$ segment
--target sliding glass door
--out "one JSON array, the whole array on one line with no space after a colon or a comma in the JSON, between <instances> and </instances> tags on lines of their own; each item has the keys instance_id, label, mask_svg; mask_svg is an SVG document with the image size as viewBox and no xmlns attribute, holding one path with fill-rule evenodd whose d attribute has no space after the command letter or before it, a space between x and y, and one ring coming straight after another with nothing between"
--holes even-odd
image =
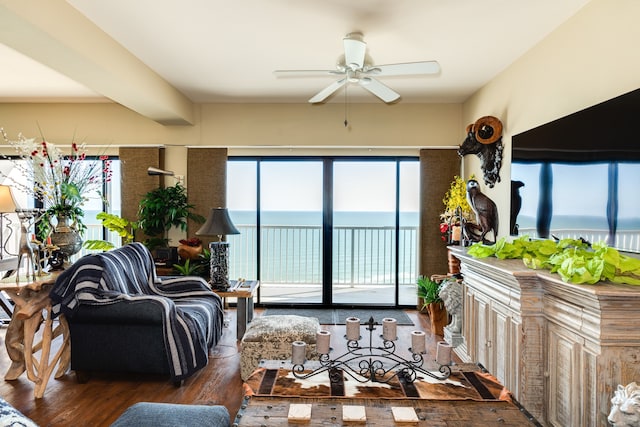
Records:
<instances>
[{"instance_id":1,"label":"sliding glass door","mask_svg":"<svg viewBox=\"0 0 640 427\"><path fill-rule=\"evenodd\" d=\"M395 276L396 166L393 162L349 161L341 161L334 164L333 173L333 278L332 282L333 302L339 304L387 304L391 301L395 301Z\"/></svg>"},{"instance_id":2,"label":"sliding glass door","mask_svg":"<svg viewBox=\"0 0 640 427\"><path fill-rule=\"evenodd\" d=\"M231 244L230 276L261 280L258 302L267 305L377 305L382 306L415 305L415 285L418 255L418 191L419 161L412 158L403 159L291 158L282 159L266 158L231 158L228 164L228 206L233 220L242 234L228 237Z\"/></svg>"}]
</instances>

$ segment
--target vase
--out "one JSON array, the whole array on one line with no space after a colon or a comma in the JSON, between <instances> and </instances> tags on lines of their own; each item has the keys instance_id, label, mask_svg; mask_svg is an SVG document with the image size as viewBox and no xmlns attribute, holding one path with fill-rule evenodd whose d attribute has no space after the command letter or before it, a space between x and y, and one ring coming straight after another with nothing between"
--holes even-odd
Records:
<instances>
[{"instance_id":1,"label":"vase","mask_svg":"<svg viewBox=\"0 0 640 427\"><path fill-rule=\"evenodd\" d=\"M179 257L184 260L189 259L197 259L203 251L202 245L195 246L191 246L182 244L180 244L177 249Z\"/></svg>"},{"instance_id":2,"label":"vase","mask_svg":"<svg viewBox=\"0 0 640 427\"><path fill-rule=\"evenodd\" d=\"M459 274L460 272L460 260L452 254L451 250L448 250L448 266L449 274L454 275Z\"/></svg>"},{"instance_id":3,"label":"vase","mask_svg":"<svg viewBox=\"0 0 640 427\"><path fill-rule=\"evenodd\" d=\"M430 319L431 328L431 332L435 335L444 336L444 328L449 322L448 315L443 303L438 302L428 304L427 308Z\"/></svg>"},{"instance_id":4,"label":"vase","mask_svg":"<svg viewBox=\"0 0 640 427\"><path fill-rule=\"evenodd\" d=\"M51 243L59 248L64 255L66 259L79 252L82 247L83 242L80 233L76 230L74 226L69 223L69 217L62 215L57 215L57 223L51 235Z\"/></svg>"}]
</instances>

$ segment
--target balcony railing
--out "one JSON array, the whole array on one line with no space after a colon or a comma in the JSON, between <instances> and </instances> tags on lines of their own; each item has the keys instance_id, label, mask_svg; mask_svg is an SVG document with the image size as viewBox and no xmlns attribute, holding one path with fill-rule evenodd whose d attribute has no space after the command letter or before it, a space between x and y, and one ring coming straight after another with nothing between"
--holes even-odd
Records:
<instances>
[{"instance_id":1,"label":"balcony railing","mask_svg":"<svg viewBox=\"0 0 640 427\"><path fill-rule=\"evenodd\" d=\"M333 240L333 283L351 285L360 284L383 285L395 284L395 227L334 227ZM269 225L262 226L261 243L261 281L277 284L322 284L322 226L297 226ZM256 269L257 230L255 226L239 225L240 235L228 236L230 243L230 276L235 277L254 277ZM415 283L417 275L418 253L418 228L414 226L400 227L398 264L399 266L399 285Z\"/></svg>"},{"instance_id":2,"label":"balcony railing","mask_svg":"<svg viewBox=\"0 0 640 427\"><path fill-rule=\"evenodd\" d=\"M561 239L567 238L574 239L582 238L593 243L603 241L611 245L608 241L608 233L606 230L584 229L579 230L571 229L553 229L550 233ZM640 253L640 231L636 230L618 230L616 234L616 239L614 247L622 251ZM534 228L520 228L519 235L528 235L532 237L538 236Z\"/></svg>"}]
</instances>

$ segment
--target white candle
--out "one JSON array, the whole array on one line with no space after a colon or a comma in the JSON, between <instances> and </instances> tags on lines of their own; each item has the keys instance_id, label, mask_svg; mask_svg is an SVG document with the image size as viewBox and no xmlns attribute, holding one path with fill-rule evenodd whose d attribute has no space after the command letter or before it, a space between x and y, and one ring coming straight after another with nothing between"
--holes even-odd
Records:
<instances>
[{"instance_id":1,"label":"white candle","mask_svg":"<svg viewBox=\"0 0 640 427\"><path fill-rule=\"evenodd\" d=\"M360 319L355 317L350 317L346 319L346 334L347 340L356 341L360 339Z\"/></svg>"},{"instance_id":2,"label":"white candle","mask_svg":"<svg viewBox=\"0 0 640 427\"><path fill-rule=\"evenodd\" d=\"M300 365L304 364L306 357L306 343L302 341L293 341L292 344L292 356L291 360L294 365Z\"/></svg>"},{"instance_id":3,"label":"white candle","mask_svg":"<svg viewBox=\"0 0 640 427\"><path fill-rule=\"evenodd\" d=\"M325 330L321 330L317 332L316 339L316 349L317 353L322 354L328 354L330 350L330 339L331 335L330 331Z\"/></svg>"},{"instance_id":4,"label":"white candle","mask_svg":"<svg viewBox=\"0 0 640 427\"><path fill-rule=\"evenodd\" d=\"M436 361L438 365L448 365L451 363L451 359L452 345L444 341L441 341L437 343L436 357Z\"/></svg>"},{"instance_id":5,"label":"white candle","mask_svg":"<svg viewBox=\"0 0 640 427\"><path fill-rule=\"evenodd\" d=\"M382 320L383 338L384 340L391 341L396 340L397 336L397 320L393 318L385 318Z\"/></svg>"},{"instance_id":6,"label":"white candle","mask_svg":"<svg viewBox=\"0 0 640 427\"><path fill-rule=\"evenodd\" d=\"M411 331L411 340L412 346L411 351L415 354L421 353L425 353L426 349L426 334L422 331Z\"/></svg>"}]
</instances>

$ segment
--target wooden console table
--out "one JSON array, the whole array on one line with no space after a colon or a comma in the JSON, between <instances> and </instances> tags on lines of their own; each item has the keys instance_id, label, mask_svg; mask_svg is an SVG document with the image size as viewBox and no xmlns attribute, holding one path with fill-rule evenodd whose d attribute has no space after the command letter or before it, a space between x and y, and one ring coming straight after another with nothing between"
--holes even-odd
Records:
<instances>
[{"instance_id":1,"label":"wooden console table","mask_svg":"<svg viewBox=\"0 0 640 427\"><path fill-rule=\"evenodd\" d=\"M247 328L248 323L252 322L254 311L254 303L253 299L259 287L259 281L254 280L250 280L240 283L236 280L230 280L230 289L225 291L219 290L212 290L222 298L237 298L237 340L241 340Z\"/></svg>"},{"instance_id":2,"label":"wooden console table","mask_svg":"<svg viewBox=\"0 0 640 427\"><path fill-rule=\"evenodd\" d=\"M25 370L29 380L35 383L34 395L37 399L42 397L53 370L57 367L55 378L59 378L69 370L70 360L69 327L64 316L59 315L56 327L51 316L52 308L49 293L50 289L54 284L59 272L55 272L45 276L37 277L35 281L23 277L17 284L15 276L0 280L0 289L8 294L15 304L12 317L5 336L5 343L8 355L12 362L5 376L5 380L16 380ZM51 345L53 340L60 335L64 338L59 349L51 356ZM41 336L40 341L36 342L36 335L41 329Z\"/></svg>"}]
</instances>

